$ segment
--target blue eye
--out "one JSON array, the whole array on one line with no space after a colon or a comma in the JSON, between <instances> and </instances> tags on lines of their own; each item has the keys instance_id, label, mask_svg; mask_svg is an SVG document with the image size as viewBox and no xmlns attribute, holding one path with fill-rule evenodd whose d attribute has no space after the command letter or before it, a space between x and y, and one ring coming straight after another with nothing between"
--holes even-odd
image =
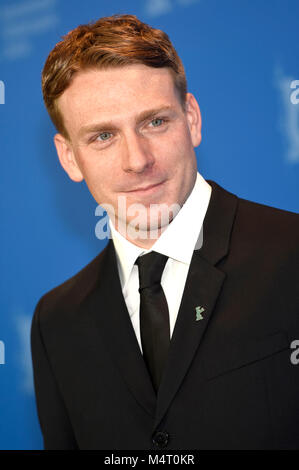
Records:
<instances>
[{"instance_id":1,"label":"blue eye","mask_svg":"<svg viewBox=\"0 0 299 470\"><path fill-rule=\"evenodd\" d=\"M105 141L109 139L107 138L105 138L103 139L102 140L101 136L108 136L106 135L110 136L112 134L108 132L104 132L99 135L100 140Z\"/></svg>"},{"instance_id":2,"label":"blue eye","mask_svg":"<svg viewBox=\"0 0 299 470\"><path fill-rule=\"evenodd\" d=\"M163 121L164 120L160 118L156 118L152 120L151 123L158 122L156 121L160 122L160 126ZM158 126L154 125L154 127L159 127L159 123Z\"/></svg>"}]
</instances>

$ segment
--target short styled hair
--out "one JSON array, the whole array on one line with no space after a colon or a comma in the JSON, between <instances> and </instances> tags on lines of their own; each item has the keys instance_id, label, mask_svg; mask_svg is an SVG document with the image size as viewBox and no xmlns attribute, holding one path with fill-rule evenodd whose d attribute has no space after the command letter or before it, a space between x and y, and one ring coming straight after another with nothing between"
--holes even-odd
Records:
<instances>
[{"instance_id":1,"label":"short styled hair","mask_svg":"<svg viewBox=\"0 0 299 470\"><path fill-rule=\"evenodd\" d=\"M153 28L145 23L141 22L135 15L116 15L104 17L94 22L79 26L66 34L50 53L45 63L42 73L42 91L45 104L52 121L59 133L68 138L68 134L63 123L63 119L56 101L70 85L76 73L85 70L98 68L103 69L120 67L135 64L140 64L157 68L168 67L173 77L175 88L184 111L187 91L187 83L183 65L167 34L161 30Z\"/></svg>"}]
</instances>

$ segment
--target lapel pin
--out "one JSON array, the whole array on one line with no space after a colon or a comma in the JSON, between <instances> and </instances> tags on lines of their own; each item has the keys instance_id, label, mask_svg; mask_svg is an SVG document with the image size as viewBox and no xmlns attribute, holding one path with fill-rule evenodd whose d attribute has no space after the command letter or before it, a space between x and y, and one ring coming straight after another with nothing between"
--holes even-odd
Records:
<instances>
[{"instance_id":1,"label":"lapel pin","mask_svg":"<svg viewBox=\"0 0 299 470\"><path fill-rule=\"evenodd\" d=\"M203 307L199 306L198 306L195 308L196 312L196 321L202 320L203 319L202 312L206 311L205 310Z\"/></svg>"}]
</instances>

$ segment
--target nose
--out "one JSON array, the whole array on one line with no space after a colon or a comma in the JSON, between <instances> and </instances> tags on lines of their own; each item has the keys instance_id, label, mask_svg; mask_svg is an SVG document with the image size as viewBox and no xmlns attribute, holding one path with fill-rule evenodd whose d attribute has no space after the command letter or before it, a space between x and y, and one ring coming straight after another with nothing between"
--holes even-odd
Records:
<instances>
[{"instance_id":1,"label":"nose","mask_svg":"<svg viewBox=\"0 0 299 470\"><path fill-rule=\"evenodd\" d=\"M122 151L122 167L123 171L128 172L141 173L153 166L155 160L150 148L149 142L147 140L143 135L139 134L133 130L129 130L123 138L124 140Z\"/></svg>"}]
</instances>

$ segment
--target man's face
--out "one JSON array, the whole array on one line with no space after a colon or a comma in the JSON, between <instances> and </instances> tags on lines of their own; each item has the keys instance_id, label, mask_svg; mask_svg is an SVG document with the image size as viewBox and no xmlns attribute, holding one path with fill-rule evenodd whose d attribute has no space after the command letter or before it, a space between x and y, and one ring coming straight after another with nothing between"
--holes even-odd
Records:
<instances>
[{"instance_id":1,"label":"man's face","mask_svg":"<svg viewBox=\"0 0 299 470\"><path fill-rule=\"evenodd\" d=\"M188 93L184 112L178 97L170 71L166 68L153 68L138 64L124 67L104 70L93 69L78 73L71 84L57 101L69 136L69 141L59 134L55 136L55 143L61 164L74 182L84 179L92 195L100 205L112 205L116 214L125 224L134 218L134 214L118 213L119 197L126 197L126 207L137 203L143 205L148 211L151 204L182 205L190 193L195 182L197 168L194 148L201 142L201 120L199 108L194 96Z\"/></svg>"}]
</instances>

